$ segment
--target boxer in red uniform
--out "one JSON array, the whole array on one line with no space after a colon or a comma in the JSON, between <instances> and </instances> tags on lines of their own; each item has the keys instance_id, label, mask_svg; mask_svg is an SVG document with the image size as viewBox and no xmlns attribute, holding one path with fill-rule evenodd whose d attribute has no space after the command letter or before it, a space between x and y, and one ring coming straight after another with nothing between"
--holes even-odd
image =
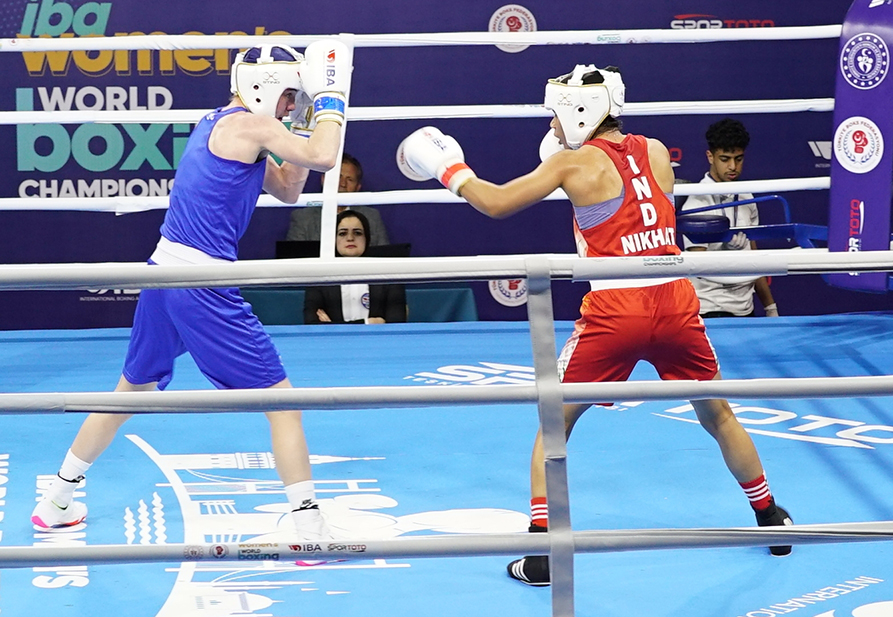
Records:
<instances>
[{"instance_id":1,"label":"boxer in red uniform","mask_svg":"<svg viewBox=\"0 0 893 617\"><path fill-rule=\"evenodd\" d=\"M572 72L547 82L544 106L555 114L541 150L542 163L531 172L500 186L478 178L465 163L462 149L454 139L429 126L410 134L398 148L397 161L402 173L415 180L436 179L481 212L493 218L503 218L542 200L557 189L563 189L574 207L574 234L581 257L677 255L673 195L674 176L667 148L658 140L621 132L620 116L626 92L617 68L599 69L592 65L577 65ZM718 363L698 313L699 302L688 278L594 281L582 304L580 317L558 360L563 382L626 381L639 359L652 363L662 379L720 379ZM725 463L748 497L760 526L792 525L789 514L774 502L756 448L724 399L692 400L699 422L719 444ZM531 463L531 532L547 531L548 525L542 432L536 436ZM509 563L508 575L528 585L549 585L548 557L530 556ZM589 405L564 405L567 436ZM775 555L790 554L791 546L774 546L769 549Z\"/></svg>"}]
</instances>

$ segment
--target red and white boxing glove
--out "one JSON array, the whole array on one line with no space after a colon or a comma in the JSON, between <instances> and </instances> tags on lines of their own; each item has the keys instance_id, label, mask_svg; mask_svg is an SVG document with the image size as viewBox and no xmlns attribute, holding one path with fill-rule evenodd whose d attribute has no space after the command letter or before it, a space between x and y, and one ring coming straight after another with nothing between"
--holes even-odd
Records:
<instances>
[{"instance_id":1,"label":"red and white boxing glove","mask_svg":"<svg viewBox=\"0 0 893 617\"><path fill-rule=\"evenodd\" d=\"M477 177L464 161L464 154L461 147L453 137L444 134L438 129L430 126L419 129L411 134L397 147L397 166L405 176L416 181L422 181L434 178L455 194L459 195L462 186L468 181Z\"/></svg>"},{"instance_id":2,"label":"red and white boxing glove","mask_svg":"<svg viewBox=\"0 0 893 617\"><path fill-rule=\"evenodd\" d=\"M313 103L315 122L336 121L340 124L344 121L346 94L349 84L352 67L350 61L350 50L342 43L334 38L311 42L304 51L305 60L300 69L301 80L304 90Z\"/></svg>"}]
</instances>

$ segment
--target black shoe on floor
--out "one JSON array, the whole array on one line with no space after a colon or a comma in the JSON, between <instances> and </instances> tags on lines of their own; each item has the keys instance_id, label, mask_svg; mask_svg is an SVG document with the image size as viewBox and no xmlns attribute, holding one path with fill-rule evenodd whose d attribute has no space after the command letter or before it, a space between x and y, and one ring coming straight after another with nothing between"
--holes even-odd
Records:
<instances>
[{"instance_id":1,"label":"black shoe on floor","mask_svg":"<svg viewBox=\"0 0 893 617\"><path fill-rule=\"evenodd\" d=\"M512 578L530 586L548 586L550 583L548 556L526 556L526 557L516 560L507 565L507 569L508 575Z\"/></svg>"},{"instance_id":2,"label":"black shoe on floor","mask_svg":"<svg viewBox=\"0 0 893 617\"><path fill-rule=\"evenodd\" d=\"M759 527L786 526L794 525L788 512L780 506L776 505L773 498L768 508L755 512L757 522ZM792 546L769 546L770 554L777 556L784 556L790 554L792 550Z\"/></svg>"},{"instance_id":3,"label":"black shoe on floor","mask_svg":"<svg viewBox=\"0 0 893 617\"><path fill-rule=\"evenodd\" d=\"M507 565L507 569L508 575L512 578L528 585L535 586L548 586L550 582L549 565L547 556L528 556L514 561ZM534 533L547 533L547 528L531 523L527 532Z\"/></svg>"}]
</instances>

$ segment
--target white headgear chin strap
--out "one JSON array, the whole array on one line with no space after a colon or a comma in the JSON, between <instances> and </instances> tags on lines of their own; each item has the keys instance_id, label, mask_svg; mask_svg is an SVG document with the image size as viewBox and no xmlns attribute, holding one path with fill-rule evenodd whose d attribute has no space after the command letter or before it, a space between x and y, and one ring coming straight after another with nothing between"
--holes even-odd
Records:
<instances>
[{"instance_id":1,"label":"white headgear chin strap","mask_svg":"<svg viewBox=\"0 0 893 617\"><path fill-rule=\"evenodd\" d=\"M247 108L254 114L276 117L277 107L282 93L289 89L302 91L302 84L299 72L304 56L290 47L283 45L262 45L237 54L232 66L231 77L231 92L238 95Z\"/></svg>"},{"instance_id":2,"label":"white headgear chin strap","mask_svg":"<svg viewBox=\"0 0 893 617\"><path fill-rule=\"evenodd\" d=\"M559 120L568 148L578 149L607 116L620 117L625 100L625 87L619 72L599 68L591 65L576 65L573 72L548 81L545 92L544 107L554 112ZM598 80L596 76L601 76L601 83L589 83Z\"/></svg>"}]
</instances>

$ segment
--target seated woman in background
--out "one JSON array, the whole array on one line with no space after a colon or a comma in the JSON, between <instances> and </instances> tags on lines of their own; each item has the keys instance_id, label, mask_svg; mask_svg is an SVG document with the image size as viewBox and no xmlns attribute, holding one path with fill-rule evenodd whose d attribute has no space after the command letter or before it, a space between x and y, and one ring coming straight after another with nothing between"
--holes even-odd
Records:
<instances>
[{"instance_id":1,"label":"seated woman in background","mask_svg":"<svg viewBox=\"0 0 893 617\"><path fill-rule=\"evenodd\" d=\"M405 288L401 284L347 284L335 286L308 287L305 294L304 319L305 324L334 323L362 323L377 324L391 322L407 322L407 310ZM340 257L358 257L365 254L369 237L369 222L363 214L349 209L338 213L336 227L336 254Z\"/></svg>"}]
</instances>

